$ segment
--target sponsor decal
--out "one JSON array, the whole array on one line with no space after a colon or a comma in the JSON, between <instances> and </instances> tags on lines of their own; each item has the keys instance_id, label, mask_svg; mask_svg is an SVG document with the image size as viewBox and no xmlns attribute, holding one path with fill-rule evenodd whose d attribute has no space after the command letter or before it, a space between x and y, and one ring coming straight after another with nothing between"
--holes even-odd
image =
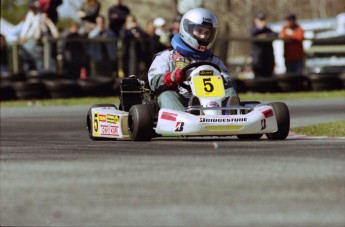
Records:
<instances>
[{"instance_id":1,"label":"sponsor decal","mask_svg":"<svg viewBox=\"0 0 345 227\"><path fill-rule=\"evenodd\" d=\"M187 66L188 65L190 64L188 63L176 61L175 63L175 67L181 69Z\"/></svg>"},{"instance_id":2,"label":"sponsor decal","mask_svg":"<svg viewBox=\"0 0 345 227\"><path fill-rule=\"evenodd\" d=\"M107 114L106 121L107 119L107 123L118 124L119 124L119 116L115 115Z\"/></svg>"},{"instance_id":3,"label":"sponsor decal","mask_svg":"<svg viewBox=\"0 0 345 227\"><path fill-rule=\"evenodd\" d=\"M182 132L183 130L184 122L176 122L175 131L178 132Z\"/></svg>"},{"instance_id":4,"label":"sponsor decal","mask_svg":"<svg viewBox=\"0 0 345 227\"><path fill-rule=\"evenodd\" d=\"M272 110L273 109L269 109L262 112L262 114L266 117L264 118L268 118L274 116L274 114Z\"/></svg>"},{"instance_id":5,"label":"sponsor decal","mask_svg":"<svg viewBox=\"0 0 345 227\"><path fill-rule=\"evenodd\" d=\"M99 121L102 122L106 122L106 115L102 114L99 114Z\"/></svg>"},{"instance_id":6,"label":"sponsor decal","mask_svg":"<svg viewBox=\"0 0 345 227\"><path fill-rule=\"evenodd\" d=\"M212 70L200 70L199 73L199 75L214 75L214 71Z\"/></svg>"},{"instance_id":7,"label":"sponsor decal","mask_svg":"<svg viewBox=\"0 0 345 227\"><path fill-rule=\"evenodd\" d=\"M176 121L177 114L167 112L163 112L161 116L161 120L162 119L173 121Z\"/></svg>"},{"instance_id":8,"label":"sponsor decal","mask_svg":"<svg viewBox=\"0 0 345 227\"><path fill-rule=\"evenodd\" d=\"M266 128L266 119L262 119L261 122L261 130L267 129Z\"/></svg>"},{"instance_id":9,"label":"sponsor decal","mask_svg":"<svg viewBox=\"0 0 345 227\"><path fill-rule=\"evenodd\" d=\"M202 123L221 123L225 122L223 123L238 122L246 122L247 120L248 119L244 117L242 118L212 118L200 117L199 122Z\"/></svg>"},{"instance_id":10,"label":"sponsor decal","mask_svg":"<svg viewBox=\"0 0 345 227\"><path fill-rule=\"evenodd\" d=\"M218 103L214 101L210 102L205 106L210 107L219 107Z\"/></svg>"},{"instance_id":11,"label":"sponsor decal","mask_svg":"<svg viewBox=\"0 0 345 227\"><path fill-rule=\"evenodd\" d=\"M169 59L173 61L174 61L175 67L178 68L182 69L183 68L190 64L191 62L190 60L183 56L179 53L176 51L172 51L174 52L170 55Z\"/></svg>"},{"instance_id":12,"label":"sponsor decal","mask_svg":"<svg viewBox=\"0 0 345 227\"><path fill-rule=\"evenodd\" d=\"M101 125L101 135L106 135L117 136L119 135L118 130L118 126L117 126Z\"/></svg>"},{"instance_id":13,"label":"sponsor decal","mask_svg":"<svg viewBox=\"0 0 345 227\"><path fill-rule=\"evenodd\" d=\"M93 133L96 137L97 136L99 135L98 128L98 114L96 111L94 114L93 129Z\"/></svg>"},{"instance_id":14,"label":"sponsor decal","mask_svg":"<svg viewBox=\"0 0 345 227\"><path fill-rule=\"evenodd\" d=\"M212 19L211 18L207 18L203 17L203 20L204 22L213 23Z\"/></svg>"}]
</instances>

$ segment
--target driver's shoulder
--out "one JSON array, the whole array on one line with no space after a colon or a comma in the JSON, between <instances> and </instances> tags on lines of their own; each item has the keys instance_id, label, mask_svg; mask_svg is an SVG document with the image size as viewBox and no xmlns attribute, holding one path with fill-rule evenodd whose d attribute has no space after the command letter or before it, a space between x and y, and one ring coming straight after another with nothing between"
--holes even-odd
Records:
<instances>
[{"instance_id":1,"label":"driver's shoulder","mask_svg":"<svg viewBox=\"0 0 345 227\"><path fill-rule=\"evenodd\" d=\"M166 49L162 51L155 54L154 57L154 58L159 57L165 58L170 56L171 54L174 50L172 49Z\"/></svg>"}]
</instances>

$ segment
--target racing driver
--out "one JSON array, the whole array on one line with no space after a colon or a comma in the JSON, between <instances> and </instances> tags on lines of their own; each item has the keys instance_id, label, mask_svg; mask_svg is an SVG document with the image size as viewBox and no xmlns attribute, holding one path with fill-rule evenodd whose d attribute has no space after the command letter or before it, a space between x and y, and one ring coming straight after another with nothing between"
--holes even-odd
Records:
<instances>
[{"instance_id":1,"label":"racing driver","mask_svg":"<svg viewBox=\"0 0 345 227\"><path fill-rule=\"evenodd\" d=\"M186 76L181 69L192 63L201 61L214 63L220 67L221 73L225 80L225 93L228 98L225 100L225 104L234 106L241 105L234 86L234 83L230 76L226 67L219 57L214 55L210 49L216 38L218 26L218 22L216 16L209 10L202 8L195 8L186 12L183 16L180 23L179 33L174 35L171 41L172 49L168 49L157 54L156 55L150 67L148 75L148 79L151 90L158 94L158 103L161 108L167 108L177 110L184 111L187 106L191 104L196 105L192 97L190 90L186 81Z\"/></svg>"}]
</instances>

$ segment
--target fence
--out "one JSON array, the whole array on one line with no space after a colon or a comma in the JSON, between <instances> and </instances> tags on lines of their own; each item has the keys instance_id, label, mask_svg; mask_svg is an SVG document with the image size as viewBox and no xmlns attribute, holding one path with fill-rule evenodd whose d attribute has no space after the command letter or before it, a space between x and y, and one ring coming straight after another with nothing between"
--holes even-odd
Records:
<instances>
[{"instance_id":1,"label":"fence","mask_svg":"<svg viewBox=\"0 0 345 227\"><path fill-rule=\"evenodd\" d=\"M42 39L42 69L34 70L26 65L22 46L18 43L12 43L10 50L10 73L1 73L1 100L16 99L47 98L82 96L102 96L113 95L118 92L120 78L135 74L142 79L146 80L146 73L157 49L147 40L128 40L109 38L100 38L90 39L80 38L68 39L61 38L57 39ZM305 73L295 75L279 74L266 78L248 77L242 69L251 63L248 56L250 42L284 42L278 39L257 39L245 37L219 37L213 51L227 64L240 92L281 92L315 90L327 90L344 89L345 83L345 77L344 73L345 41L344 37L318 40L313 39L305 40L313 44L306 51L307 60L317 60L328 59L328 63L306 69ZM116 59L112 61L96 60L86 52L80 54L78 58L72 59L72 66L79 62L80 69L72 75L66 71L65 49L68 43L79 43L87 48L95 44L112 44L116 49Z\"/></svg>"}]
</instances>

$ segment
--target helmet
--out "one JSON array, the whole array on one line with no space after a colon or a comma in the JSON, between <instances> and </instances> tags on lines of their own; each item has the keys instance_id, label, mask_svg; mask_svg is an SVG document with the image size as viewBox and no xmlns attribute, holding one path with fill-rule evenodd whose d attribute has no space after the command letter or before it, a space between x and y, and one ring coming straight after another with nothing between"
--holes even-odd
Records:
<instances>
[{"instance_id":1,"label":"helmet","mask_svg":"<svg viewBox=\"0 0 345 227\"><path fill-rule=\"evenodd\" d=\"M206 51L211 48L215 40L217 34L218 26L218 22L216 16L210 11L206 9L202 8L196 8L188 11L184 14L181 20L180 24L179 33L182 40L190 47L198 51Z\"/></svg>"}]
</instances>

